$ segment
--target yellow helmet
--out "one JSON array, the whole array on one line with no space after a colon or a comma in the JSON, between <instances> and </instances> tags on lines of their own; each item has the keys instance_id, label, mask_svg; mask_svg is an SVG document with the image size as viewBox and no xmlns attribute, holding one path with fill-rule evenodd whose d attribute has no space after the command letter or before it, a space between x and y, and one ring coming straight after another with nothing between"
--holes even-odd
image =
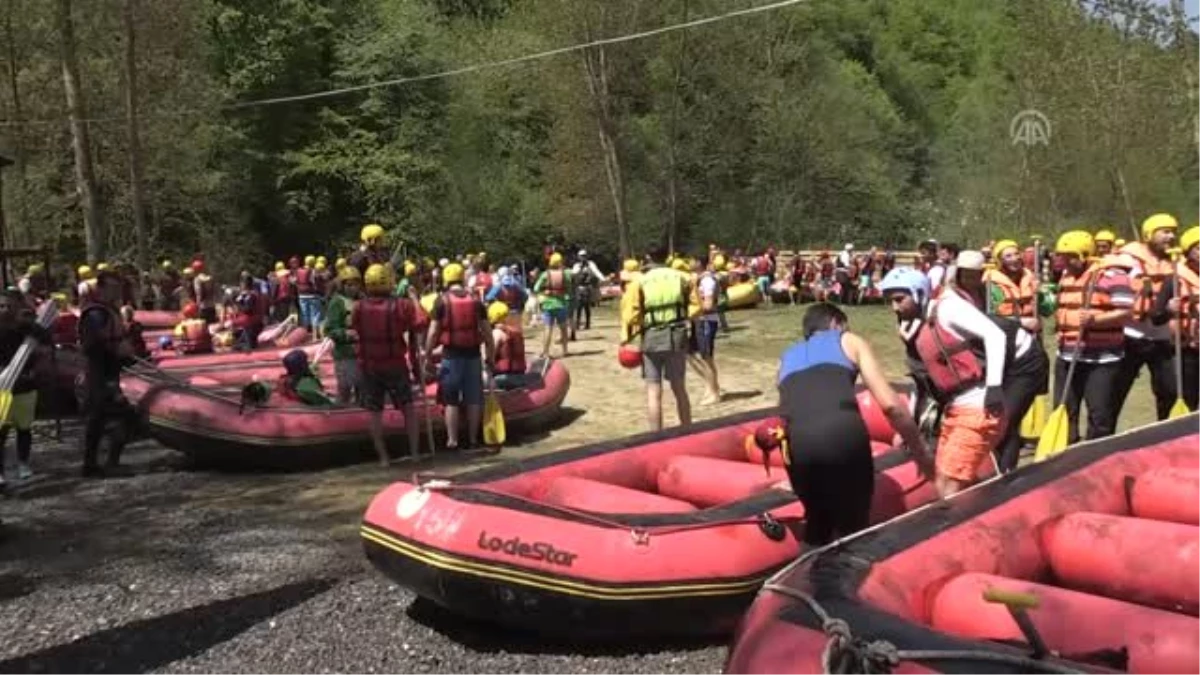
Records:
<instances>
[{"instance_id":1,"label":"yellow helmet","mask_svg":"<svg viewBox=\"0 0 1200 675\"><path fill-rule=\"evenodd\" d=\"M687 260L683 258L676 258L672 264L672 268L678 271L687 272L691 269Z\"/></svg>"},{"instance_id":2,"label":"yellow helmet","mask_svg":"<svg viewBox=\"0 0 1200 675\"><path fill-rule=\"evenodd\" d=\"M1020 254L1020 246L1015 240L1005 239L997 242L993 245L992 250L993 258L998 259L1002 256L1004 251L1010 248L1018 249L1017 250Z\"/></svg>"},{"instance_id":3,"label":"yellow helmet","mask_svg":"<svg viewBox=\"0 0 1200 675\"><path fill-rule=\"evenodd\" d=\"M171 260L163 260L160 267L164 270L169 270L173 268L173 264Z\"/></svg>"},{"instance_id":4,"label":"yellow helmet","mask_svg":"<svg viewBox=\"0 0 1200 675\"><path fill-rule=\"evenodd\" d=\"M1103 242L1114 243L1116 239L1115 233L1107 229L1102 229L1095 234L1094 241L1098 243Z\"/></svg>"},{"instance_id":5,"label":"yellow helmet","mask_svg":"<svg viewBox=\"0 0 1200 675\"><path fill-rule=\"evenodd\" d=\"M665 261L665 266L669 267L673 267L677 259L674 255L669 255Z\"/></svg>"},{"instance_id":6,"label":"yellow helmet","mask_svg":"<svg viewBox=\"0 0 1200 675\"><path fill-rule=\"evenodd\" d=\"M190 266L184 266L182 272L183 276L190 277L194 276L195 272L194 268Z\"/></svg>"},{"instance_id":7,"label":"yellow helmet","mask_svg":"<svg viewBox=\"0 0 1200 675\"><path fill-rule=\"evenodd\" d=\"M304 259L304 266L310 268L314 266L316 262L316 257L313 255L307 255Z\"/></svg>"},{"instance_id":8,"label":"yellow helmet","mask_svg":"<svg viewBox=\"0 0 1200 675\"><path fill-rule=\"evenodd\" d=\"M279 272L286 270L286 265L281 261L277 261L274 266L274 271Z\"/></svg>"},{"instance_id":9,"label":"yellow helmet","mask_svg":"<svg viewBox=\"0 0 1200 675\"><path fill-rule=\"evenodd\" d=\"M66 294L62 292L55 292L51 294L50 298L61 304L65 303L69 300Z\"/></svg>"},{"instance_id":10,"label":"yellow helmet","mask_svg":"<svg viewBox=\"0 0 1200 675\"><path fill-rule=\"evenodd\" d=\"M387 267L384 265L376 263L369 266L366 271L364 278L364 283L369 292L386 292L391 290L391 276Z\"/></svg>"},{"instance_id":11,"label":"yellow helmet","mask_svg":"<svg viewBox=\"0 0 1200 675\"><path fill-rule=\"evenodd\" d=\"M1179 240L1179 247L1184 254L1187 254L1192 247L1200 243L1200 225L1193 225L1182 234Z\"/></svg>"},{"instance_id":12,"label":"yellow helmet","mask_svg":"<svg viewBox=\"0 0 1200 675\"><path fill-rule=\"evenodd\" d=\"M1149 240L1155 232L1161 229L1170 229L1174 230L1178 228L1178 222L1171 214L1159 213L1150 216L1142 223L1141 230L1141 235L1143 240Z\"/></svg>"},{"instance_id":13,"label":"yellow helmet","mask_svg":"<svg viewBox=\"0 0 1200 675\"><path fill-rule=\"evenodd\" d=\"M96 265L96 270L97 272L101 271L105 271L109 269L109 265L105 262L102 262Z\"/></svg>"},{"instance_id":14,"label":"yellow helmet","mask_svg":"<svg viewBox=\"0 0 1200 675\"><path fill-rule=\"evenodd\" d=\"M364 226L361 231L360 236L361 240L365 243L370 243L383 238L385 231L381 225L372 223Z\"/></svg>"},{"instance_id":15,"label":"yellow helmet","mask_svg":"<svg viewBox=\"0 0 1200 675\"><path fill-rule=\"evenodd\" d=\"M318 264L323 264L327 265L328 261L326 257L322 255L323 256L318 256L316 260Z\"/></svg>"},{"instance_id":16,"label":"yellow helmet","mask_svg":"<svg viewBox=\"0 0 1200 675\"><path fill-rule=\"evenodd\" d=\"M722 271L726 268L727 264L727 258L723 255L719 254L713 257L712 265L715 271Z\"/></svg>"},{"instance_id":17,"label":"yellow helmet","mask_svg":"<svg viewBox=\"0 0 1200 675\"><path fill-rule=\"evenodd\" d=\"M91 267L87 265L82 265L77 268L77 273L80 278L85 279L89 279L93 275L93 271Z\"/></svg>"},{"instance_id":18,"label":"yellow helmet","mask_svg":"<svg viewBox=\"0 0 1200 675\"><path fill-rule=\"evenodd\" d=\"M1085 258L1091 257L1095 251L1094 237L1089 232L1082 230L1068 231L1059 237L1055 247L1055 252L1061 254L1075 254Z\"/></svg>"},{"instance_id":19,"label":"yellow helmet","mask_svg":"<svg viewBox=\"0 0 1200 675\"><path fill-rule=\"evenodd\" d=\"M550 256L549 261L549 266L553 268L557 268L563 266L563 257L561 253L555 252Z\"/></svg>"},{"instance_id":20,"label":"yellow helmet","mask_svg":"<svg viewBox=\"0 0 1200 675\"><path fill-rule=\"evenodd\" d=\"M44 270L43 264L39 263L34 263L29 265L27 269L27 275L33 275L38 274Z\"/></svg>"},{"instance_id":21,"label":"yellow helmet","mask_svg":"<svg viewBox=\"0 0 1200 675\"><path fill-rule=\"evenodd\" d=\"M493 324L501 323L505 321L509 313L509 309L506 303L499 301L491 303L488 307L487 312L488 321Z\"/></svg>"},{"instance_id":22,"label":"yellow helmet","mask_svg":"<svg viewBox=\"0 0 1200 675\"><path fill-rule=\"evenodd\" d=\"M623 263L623 270L627 272L633 272L638 271L640 267L638 263L635 259L626 259Z\"/></svg>"},{"instance_id":23,"label":"yellow helmet","mask_svg":"<svg viewBox=\"0 0 1200 675\"><path fill-rule=\"evenodd\" d=\"M411 261L405 261L403 269L405 277L410 277L416 274L417 270L417 266L414 262L410 260Z\"/></svg>"},{"instance_id":24,"label":"yellow helmet","mask_svg":"<svg viewBox=\"0 0 1200 675\"><path fill-rule=\"evenodd\" d=\"M318 260L314 265L314 269L319 270L325 270L327 267L326 262Z\"/></svg>"},{"instance_id":25,"label":"yellow helmet","mask_svg":"<svg viewBox=\"0 0 1200 675\"><path fill-rule=\"evenodd\" d=\"M337 278L339 282L356 281L361 281L362 278L358 268L348 265L343 265L341 269L338 272ZM379 265L375 265L375 267L383 267Z\"/></svg>"},{"instance_id":26,"label":"yellow helmet","mask_svg":"<svg viewBox=\"0 0 1200 675\"><path fill-rule=\"evenodd\" d=\"M462 283L464 274L464 269L462 265L458 263L450 263L443 268L442 273L442 279L444 284Z\"/></svg>"},{"instance_id":27,"label":"yellow helmet","mask_svg":"<svg viewBox=\"0 0 1200 675\"><path fill-rule=\"evenodd\" d=\"M1114 243L1114 248L1118 249L1126 245L1126 240L1121 238L1117 238Z\"/></svg>"},{"instance_id":28,"label":"yellow helmet","mask_svg":"<svg viewBox=\"0 0 1200 675\"><path fill-rule=\"evenodd\" d=\"M340 257L335 260L335 269L340 270L347 266L347 262L345 258Z\"/></svg>"}]
</instances>

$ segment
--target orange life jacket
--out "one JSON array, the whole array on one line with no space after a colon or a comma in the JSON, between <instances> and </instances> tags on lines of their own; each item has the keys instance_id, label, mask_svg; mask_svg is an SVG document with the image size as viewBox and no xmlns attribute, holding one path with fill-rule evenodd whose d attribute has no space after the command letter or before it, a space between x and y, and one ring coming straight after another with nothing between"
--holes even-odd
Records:
<instances>
[{"instance_id":1,"label":"orange life jacket","mask_svg":"<svg viewBox=\"0 0 1200 675\"><path fill-rule=\"evenodd\" d=\"M1001 290L1005 299L992 307L995 316L1010 317L1034 317L1036 312L1035 296L1037 287L1036 279L1033 273L1026 269L1021 271L1020 279L1016 282L1006 273L997 268L988 272L986 280Z\"/></svg>"},{"instance_id":2,"label":"orange life jacket","mask_svg":"<svg viewBox=\"0 0 1200 675\"><path fill-rule=\"evenodd\" d=\"M1175 332L1177 323L1182 346L1196 349L1200 344L1200 336L1197 331L1200 327L1200 319L1198 315L1200 311L1200 275L1188 265L1184 260L1178 264L1176 280L1179 285L1179 291L1180 309L1177 318L1171 320L1172 336Z\"/></svg>"},{"instance_id":3,"label":"orange life jacket","mask_svg":"<svg viewBox=\"0 0 1200 675\"><path fill-rule=\"evenodd\" d=\"M1059 349L1072 349L1080 342L1080 317L1088 287L1092 287L1089 310L1098 314L1115 310L1110 292L1095 283L1108 267L1096 262L1076 278L1068 270L1064 271L1059 283L1056 317ZM1093 327L1088 328L1083 338L1084 347L1091 349L1115 349L1124 346L1124 335L1122 326Z\"/></svg>"},{"instance_id":4,"label":"orange life jacket","mask_svg":"<svg viewBox=\"0 0 1200 675\"><path fill-rule=\"evenodd\" d=\"M442 298L445 312L443 328L440 335L440 345L462 349L477 349L483 343L479 333L480 311L479 300L474 296L460 290L460 293L453 290L443 293Z\"/></svg>"},{"instance_id":5,"label":"orange life jacket","mask_svg":"<svg viewBox=\"0 0 1200 675\"><path fill-rule=\"evenodd\" d=\"M1122 247L1120 252L1129 254L1140 262L1142 269L1142 275L1138 278L1135 290L1136 298L1133 310L1133 319L1140 322L1146 319L1155 306L1156 298L1162 291L1164 282L1174 275L1175 269L1170 260L1157 257L1146 244L1139 242L1131 242Z\"/></svg>"},{"instance_id":6,"label":"orange life jacket","mask_svg":"<svg viewBox=\"0 0 1200 675\"><path fill-rule=\"evenodd\" d=\"M365 369L381 369L406 366L407 351L406 335L410 328L411 302L408 298L378 297L367 297L356 303L352 323L359 335L357 346L358 359Z\"/></svg>"},{"instance_id":7,"label":"orange life jacket","mask_svg":"<svg viewBox=\"0 0 1200 675\"><path fill-rule=\"evenodd\" d=\"M183 354L197 354L213 352L213 346L212 337L206 322L200 319L188 319L181 322L182 334L176 342L176 350Z\"/></svg>"},{"instance_id":8,"label":"orange life jacket","mask_svg":"<svg viewBox=\"0 0 1200 675\"><path fill-rule=\"evenodd\" d=\"M975 339L963 339L941 327L937 320L937 304L933 305L929 315L912 339L912 344L927 372L933 386L942 396L949 398L979 385L986 380L986 370L982 345Z\"/></svg>"},{"instance_id":9,"label":"orange life jacket","mask_svg":"<svg viewBox=\"0 0 1200 675\"><path fill-rule=\"evenodd\" d=\"M565 273L562 269L552 269L547 271L547 279L544 291L547 295L558 297L565 295L566 286Z\"/></svg>"},{"instance_id":10,"label":"orange life jacket","mask_svg":"<svg viewBox=\"0 0 1200 675\"><path fill-rule=\"evenodd\" d=\"M498 374L522 374L526 371L525 352L525 343L521 330L501 325L500 329L505 333L505 340L497 347L495 371Z\"/></svg>"}]
</instances>

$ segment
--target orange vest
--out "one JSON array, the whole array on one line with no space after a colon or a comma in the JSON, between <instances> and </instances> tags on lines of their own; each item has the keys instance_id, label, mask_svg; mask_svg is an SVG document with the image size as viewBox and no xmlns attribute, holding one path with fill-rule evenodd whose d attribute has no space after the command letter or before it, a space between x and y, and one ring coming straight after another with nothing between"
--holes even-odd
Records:
<instances>
[{"instance_id":1,"label":"orange vest","mask_svg":"<svg viewBox=\"0 0 1200 675\"><path fill-rule=\"evenodd\" d=\"M1080 342L1080 313L1083 308L1088 286L1092 286L1089 310L1095 313L1107 312L1115 310L1110 293L1093 282L1108 268L1096 262L1079 277L1072 277L1069 271L1064 271L1059 283L1056 317L1059 349L1072 349ZM1097 327L1094 325L1088 328L1083 338L1084 347L1091 349L1114 349L1124 346L1124 335L1122 326Z\"/></svg>"},{"instance_id":2,"label":"orange vest","mask_svg":"<svg viewBox=\"0 0 1200 675\"><path fill-rule=\"evenodd\" d=\"M1172 334L1175 335L1176 323L1180 323L1179 328L1183 346L1194 349L1200 346L1198 311L1200 304L1200 275L1185 262L1181 261L1178 265L1176 278L1179 285L1180 310L1177 318L1171 321Z\"/></svg>"},{"instance_id":3,"label":"orange vest","mask_svg":"<svg viewBox=\"0 0 1200 675\"><path fill-rule=\"evenodd\" d=\"M1035 275L1027 270L1022 270L1020 280L1015 283L1009 275L997 268L988 272L985 280L1001 290L1005 299L992 308L994 315L1004 317L1034 317L1036 313L1035 302L1035 297L1037 286Z\"/></svg>"},{"instance_id":4,"label":"orange vest","mask_svg":"<svg viewBox=\"0 0 1200 675\"><path fill-rule=\"evenodd\" d=\"M1142 242L1132 242L1122 247L1120 252L1128 254L1138 260L1142 268L1142 275L1138 280L1135 288L1136 298L1133 310L1133 321L1144 321L1154 307L1156 297L1162 290L1164 281L1174 275L1174 267L1170 260L1159 258Z\"/></svg>"}]
</instances>

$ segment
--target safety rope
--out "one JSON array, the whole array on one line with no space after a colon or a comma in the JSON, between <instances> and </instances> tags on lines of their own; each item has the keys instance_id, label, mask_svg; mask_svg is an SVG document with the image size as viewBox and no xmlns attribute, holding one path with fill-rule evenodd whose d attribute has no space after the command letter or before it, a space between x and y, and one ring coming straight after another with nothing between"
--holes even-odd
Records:
<instances>
[{"instance_id":1,"label":"safety rope","mask_svg":"<svg viewBox=\"0 0 1200 675\"><path fill-rule=\"evenodd\" d=\"M821 629L829 639L822 651L821 664L824 673L889 673L903 661L928 661L967 660L1010 665L1029 672L1073 674L1085 672L1041 659L986 650L901 650L887 640L870 641L855 637L846 621L832 616L808 593L773 582L769 582L763 585L763 590L780 594L802 602L817 618L821 625Z\"/></svg>"},{"instance_id":2,"label":"safety rope","mask_svg":"<svg viewBox=\"0 0 1200 675\"><path fill-rule=\"evenodd\" d=\"M644 539L651 534L662 535L734 525L753 525L761 527L775 523L782 524L803 522L803 518L797 516L779 517L766 513L753 517L745 517L671 526L638 527L607 518L602 515L569 507L533 500L513 493L501 491L481 486L463 485L455 485L448 480L439 479L418 483L418 488L448 492L459 490L466 490L490 494L513 500L542 509L547 509L583 520L590 523L616 529L629 529L636 539Z\"/></svg>"}]
</instances>

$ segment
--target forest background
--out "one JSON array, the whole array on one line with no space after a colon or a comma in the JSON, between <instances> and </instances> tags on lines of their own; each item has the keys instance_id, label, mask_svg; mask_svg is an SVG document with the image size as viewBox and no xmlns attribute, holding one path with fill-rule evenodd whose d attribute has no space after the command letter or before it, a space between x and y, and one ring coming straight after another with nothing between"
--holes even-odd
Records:
<instances>
[{"instance_id":1,"label":"forest background","mask_svg":"<svg viewBox=\"0 0 1200 675\"><path fill-rule=\"evenodd\" d=\"M304 100L263 105L265 100L432 74L676 24L754 6L739 0L0 0L0 153L15 162L2 173L6 245L49 245L63 262L127 259L145 265L202 251L221 275L295 253L332 253L352 245L363 222L380 222L415 250L435 255L485 249L497 257L530 255L550 239L587 246L610 259L659 247L697 251L712 241L727 247L909 246L928 236L966 242L1110 226L1129 239L1144 216L1162 210L1194 223L1198 199L1197 34L1181 0L816 0L628 42L599 45L511 65ZM1013 120L1030 109L1044 116L1047 134L1032 141Z\"/></svg>"}]
</instances>

